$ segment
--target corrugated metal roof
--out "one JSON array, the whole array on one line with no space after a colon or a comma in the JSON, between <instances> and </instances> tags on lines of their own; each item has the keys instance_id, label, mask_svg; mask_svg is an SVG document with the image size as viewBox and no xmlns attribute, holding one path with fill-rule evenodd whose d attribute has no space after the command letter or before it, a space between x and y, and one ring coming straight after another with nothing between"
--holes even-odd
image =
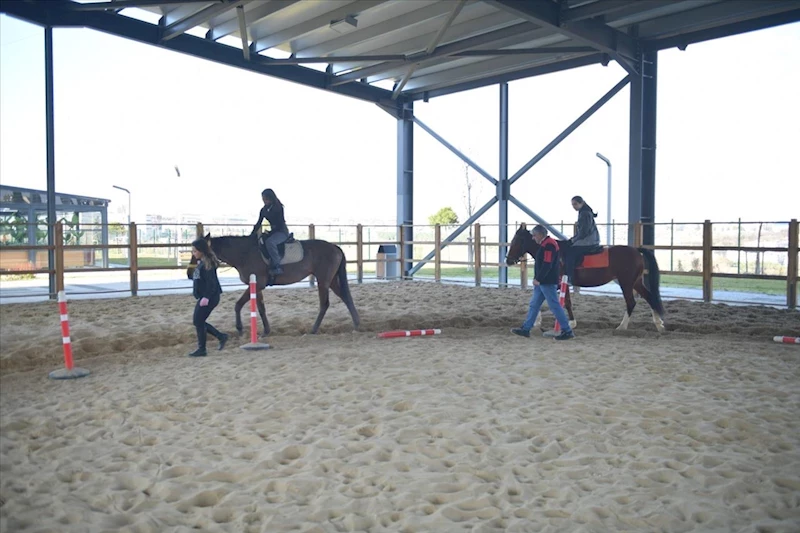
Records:
<instances>
[{"instance_id":1,"label":"corrugated metal roof","mask_svg":"<svg viewBox=\"0 0 800 533\"><path fill-rule=\"evenodd\" d=\"M119 0L92 2L57 0L45 2L3 1L0 11L43 23L86 26L246 68L370 100L416 100L523 77L591 64L616 61L631 73L639 72L642 52L674 47L800 20L800 0L302 0L227 0L184 2L165 0ZM153 15L153 22L143 22L141 14L130 8L141 8ZM231 50L238 49L241 60L229 60ZM148 24L150 29L135 25Z\"/></svg>"}]
</instances>

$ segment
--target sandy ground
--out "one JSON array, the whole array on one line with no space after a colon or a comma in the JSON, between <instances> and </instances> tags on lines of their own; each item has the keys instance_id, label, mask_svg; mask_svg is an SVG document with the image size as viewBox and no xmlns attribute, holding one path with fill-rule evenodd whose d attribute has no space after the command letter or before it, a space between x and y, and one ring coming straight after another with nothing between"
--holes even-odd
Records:
<instances>
[{"instance_id":1,"label":"sandy ground","mask_svg":"<svg viewBox=\"0 0 800 533\"><path fill-rule=\"evenodd\" d=\"M666 334L657 334L645 302L640 302L627 333L614 333L625 309L621 299L579 295L575 302L578 339L562 343L539 337L523 339L507 332L524 318L529 292L409 283L352 287L364 327L353 334L347 310L336 298L318 336L307 335L317 311L316 290L267 291L273 350L249 353L237 348L249 339L233 339L222 353L211 339L209 358L185 358L195 346L190 295L71 302L70 317L77 364L92 371L91 377L69 382L48 381L47 373L63 364L56 303L2 305L0 311L0 529L4 531L196 531L265 532L391 531L410 532L558 531L571 532L641 531L800 532L800 347L774 344L772 335L800 336L799 312L667 301ZM388 329L442 327L442 336L379 341L374 333ZM226 294L210 322L232 333L234 294Z\"/></svg>"}]
</instances>

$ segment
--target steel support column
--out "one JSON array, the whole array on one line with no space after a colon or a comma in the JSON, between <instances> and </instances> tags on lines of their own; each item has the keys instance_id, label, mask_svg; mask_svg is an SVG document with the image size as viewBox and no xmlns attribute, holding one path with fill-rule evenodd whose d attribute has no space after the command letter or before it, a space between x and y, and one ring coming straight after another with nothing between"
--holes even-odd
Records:
<instances>
[{"instance_id":1,"label":"steel support column","mask_svg":"<svg viewBox=\"0 0 800 533\"><path fill-rule=\"evenodd\" d=\"M54 145L54 80L53 57L53 30L52 26L46 26L44 30L45 80L45 108L46 130L46 164L47 198L47 222L48 226L47 235L49 248L48 253L48 268L52 271L49 275L49 291L51 299L56 297L55 255L54 248L55 244L54 235L54 230L56 219L55 176Z\"/></svg>"},{"instance_id":2,"label":"steel support column","mask_svg":"<svg viewBox=\"0 0 800 533\"><path fill-rule=\"evenodd\" d=\"M628 202L628 245L634 245L635 241L634 228L636 223L641 220L642 211L641 207L642 193L642 167L641 163L642 155L643 97L642 93L643 79L640 75L631 75L630 80L630 113L629 136L629 169Z\"/></svg>"},{"instance_id":3,"label":"steel support column","mask_svg":"<svg viewBox=\"0 0 800 533\"><path fill-rule=\"evenodd\" d=\"M408 243L413 242L413 127L414 123L413 110L413 103L403 103L402 111L397 121L397 225L402 226L403 242ZM403 254L405 261L401 266L401 275L408 275L411 270L413 255L413 244L405 244Z\"/></svg>"},{"instance_id":4,"label":"steel support column","mask_svg":"<svg viewBox=\"0 0 800 533\"><path fill-rule=\"evenodd\" d=\"M504 263L507 255L508 229L508 204L510 193L510 184L508 174L508 83L500 83L499 136L499 176L496 196L499 202L499 232L498 236L499 248L498 262L501 266L499 268L499 286L507 285L508 277L508 270Z\"/></svg>"},{"instance_id":5,"label":"steel support column","mask_svg":"<svg viewBox=\"0 0 800 533\"><path fill-rule=\"evenodd\" d=\"M643 57L642 73L642 141L641 164L641 220L644 224L643 229L643 245L653 245L655 234L653 223L655 222L655 190L656 168L656 135L657 101L657 51L645 53Z\"/></svg>"}]
</instances>

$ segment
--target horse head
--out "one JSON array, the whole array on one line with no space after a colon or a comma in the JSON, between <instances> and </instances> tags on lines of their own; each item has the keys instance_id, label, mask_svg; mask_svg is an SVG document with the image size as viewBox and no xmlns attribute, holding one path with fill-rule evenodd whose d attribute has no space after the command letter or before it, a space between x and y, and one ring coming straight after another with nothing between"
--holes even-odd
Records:
<instances>
[{"instance_id":1,"label":"horse head","mask_svg":"<svg viewBox=\"0 0 800 533\"><path fill-rule=\"evenodd\" d=\"M514 236L511 242L507 253L506 260L507 265L511 266L519 262L526 252L533 254L535 250L535 242L530 232L528 231L525 223L521 223Z\"/></svg>"}]
</instances>

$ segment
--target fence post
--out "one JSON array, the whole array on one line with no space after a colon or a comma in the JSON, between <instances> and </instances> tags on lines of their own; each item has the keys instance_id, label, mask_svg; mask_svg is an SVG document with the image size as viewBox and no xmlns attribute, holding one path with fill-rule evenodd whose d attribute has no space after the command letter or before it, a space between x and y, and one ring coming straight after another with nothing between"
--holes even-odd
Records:
<instances>
[{"instance_id":1,"label":"fence post","mask_svg":"<svg viewBox=\"0 0 800 533\"><path fill-rule=\"evenodd\" d=\"M130 278L130 290L132 296L137 296L138 292L138 240L136 223L131 223L129 229L129 256ZM198 227L202 227L198 222Z\"/></svg>"},{"instance_id":2,"label":"fence post","mask_svg":"<svg viewBox=\"0 0 800 533\"><path fill-rule=\"evenodd\" d=\"M309 224L309 230L308 228L309 236L309 240L315 240L315 225L313 224ZM315 276L310 274L309 279L309 286L313 288L315 285Z\"/></svg>"},{"instance_id":3,"label":"fence post","mask_svg":"<svg viewBox=\"0 0 800 533\"><path fill-rule=\"evenodd\" d=\"M475 268L474 266L475 274L475 286L480 288L481 284L482 276L481 272L482 268L481 264L482 246L480 224L476 223L474 226L474 242L478 244L475 248L474 258Z\"/></svg>"},{"instance_id":4,"label":"fence post","mask_svg":"<svg viewBox=\"0 0 800 533\"><path fill-rule=\"evenodd\" d=\"M402 281L406 279L406 271L404 270L406 261L405 254L405 246L404 229L403 225L398 225L398 232L399 256L400 264L398 270L400 274L400 280Z\"/></svg>"},{"instance_id":5,"label":"fence post","mask_svg":"<svg viewBox=\"0 0 800 533\"><path fill-rule=\"evenodd\" d=\"M637 248L641 247L643 242L643 225L641 221L639 221L634 224L634 246Z\"/></svg>"},{"instance_id":6,"label":"fence post","mask_svg":"<svg viewBox=\"0 0 800 533\"><path fill-rule=\"evenodd\" d=\"M674 249L673 250L674 242L674 219L671 219L670 226L670 272L674 271L673 265Z\"/></svg>"},{"instance_id":7,"label":"fence post","mask_svg":"<svg viewBox=\"0 0 800 533\"><path fill-rule=\"evenodd\" d=\"M790 309L796 309L797 305L798 251L799 244L798 227L798 219L792 219L789 224L788 254L787 267L787 307Z\"/></svg>"},{"instance_id":8,"label":"fence post","mask_svg":"<svg viewBox=\"0 0 800 533\"><path fill-rule=\"evenodd\" d=\"M434 228L435 234L435 245L434 273L435 281L440 283L441 279L441 228L440 224L436 224Z\"/></svg>"},{"instance_id":9,"label":"fence post","mask_svg":"<svg viewBox=\"0 0 800 533\"><path fill-rule=\"evenodd\" d=\"M360 285L363 281L363 228L361 224L358 224L356 230L357 228L357 281Z\"/></svg>"},{"instance_id":10,"label":"fence post","mask_svg":"<svg viewBox=\"0 0 800 533\"><path fill-rule=\"evenodd\" d=\"M712 224L710 220L705 220L703 224L703 270L702 274L703 280L703 300L708 303L712 301L713 294L712 275L713 268L712 239Z\"/></svg>"},{"instance_id":11,"label":"fence post","mask_svg":"<svg viewBox=\"0 0 800 533\"><path fill-rule=\"evenodd\" d=\"M63 223L59 221L54 225L54 244L55 248L54 252L55 264L55 271L56 293L64 290L64 269L65 271L64 254Z\"/></svg>"},{"instance_id":12,"label":"fence post","mask_svg":"<svg viewBox=\"0 0 800 533\"><path fill-rule=\"evenodd\" d=\"M740 267L741 257L741 217L738 220L738 228L737 249L738 247L737 254L737 274L741 273Z\"/></svg>"},{"instance_id":13,"label":"fence post","mask_svg":"<svg viewBox=\"0 0 800 533\"><path fill-rule=\"evenodd\" d=\"M615 239L616 227L615 219L612 219L612 240L611 244L612 246L615 245Z\"/></svg>"},{"instance_id":14,"label":"fence post","mask_svg":"<svg viewBox=\"0 0 800 533\"><path fill-rule=\"evenodd\" d=\"M524 254L520 262L520 279L521 287L523 290L527 289L528 283L527 255L528 254Z\"/></svg>"},{"instance_id":15,"label":"fence post","mask_svg":"<svg viewBox=\"0 0 800 533\"><path fill-rule=\"evenodd\" d=\"M200 239L204 237L204 228L202 223L197 221L196 226L196 239Z\"/></svg>"}]
</instances>

